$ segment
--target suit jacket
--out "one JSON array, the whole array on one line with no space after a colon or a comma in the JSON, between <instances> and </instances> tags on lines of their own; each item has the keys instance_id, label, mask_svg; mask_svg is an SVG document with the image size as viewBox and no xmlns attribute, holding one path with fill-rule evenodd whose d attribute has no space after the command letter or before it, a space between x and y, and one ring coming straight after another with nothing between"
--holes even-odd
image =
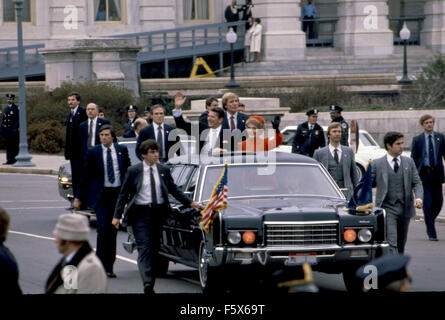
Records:
<instances>
[{"instance_id":1,"label":"suit jacket","mask_svg":"<svg viewBox=\"0 0 445 320\"><path fill-rule=\"evenodd\" d=\"M127 120L126 124L125 124L123 137L125 138L136 137L136 134L134 130L134 122L139 118L137 115L131 120Z\"/></svg>"},{"instance_id":2,"label":"suit jacket","mask_svg":"<svg viewBox=\"0 0 445 320\"><path fill-rule=\"evenodd\" d=\"M443 134L434 131L434 145L436 165L435 167L437 170L435 171L434 178L436 178L438 182L443 183L445 182L444 172L443 159L445 159L445 138ZM427 147L425 141L424 133L422 133L413 138L412 145L411 156L415 163L419 173L423 165L425 159Z\"/></svg>"},{"instance_id":3,"label":"suit jacket","mask_svg":"<svg viewBox=\"0 0 445 320\"><path fill-rule=\"evenodd\" d=\"M132 166L128 170L121 188L114 214L114 218L120 219L124 214L123 226L127 225L132 223L132 216L136 197L140 191L143 183L143 164L142 162ZM161 184L161 192L166 205L169 206L169 194L173 195L179 202L186 206L190 206L192 201L176 186L171 175L170 170L167 166L161 164L157 164L157 167Z\"/></svg>"},{"instance_id":4,"label":"suit jacket","mask_svg":"<svg viewBox=\"0 0 445 320\"><path fill-rule=\"evenodd\" d=\"M246 127L246 122L249 117L250 116L243 113L238 112L237 117L237 119L236 128L242 132L240 133L244 132L244 131ZM230 128L229 122L227 118L229 113L225 112L224 121L223 119L222 128L225 129L230 129Z\"/></svg>"},{"instance_id":5,"label":"suit jacket","mask_svg":"<svg viewBox=\"0 0 445 320\"><path fill-rule=\"evenodd\" d=\"M77 199L81 199L82 202L87 201L88 207L95 208L99 203L104 187L105 172L103 154L102 145L96 145L88 150L86 155L80 183L80 187L76 195L75 195ZM121 185L123 184L124 178L128 168L131 164L126 145L120 145L114 142L114 146L116 150L118 163L119 164L120 178Z\"/></svg>"},{"instance_id":6,"label":"suit jacket","mask_svg":"<svg viewBox=\"0 0 445 320\"><path fill-rule=\"evenodd\" d=\"M309 130L309 125L307 121L298 126L293 140L292 147L292 153L296 153L312 157L315 150L322 147L326 145L323 128L317 123L314 126L313 131Z\"/></svg>"},{"instance_id":7,"label":"suit jacket","mask_svg":"<svg viewBox=\"0 0 445 320\"><path fill-rule=\"evenodd\" d=\"M410 157L401 156L401 163L399 168L403 173L405 204L404 214L405 218L412 218L415 214L414 199L423 199L423 190L422 183L419 177L414 161ZM387 155L377 159L372 162L372 173L373 185L376 185L377 191L376 189L375 206L381 207L388 193L388 178L390 167L387 161ZM412 196L414 191L414 197Z\"/></svg>"},{"instance_id":8,"label":"suit jacket","mask_svg":"<svg viewBox=\"0 0 445 320\"><path fill-rule=\"evenodd\" d=\"M0 131L4 137L8 138L10 134L18 134L19 130L19 110L17 105L13 103L14 104L9 105L4 109L4 113L0 126Z\"/></svg>"},{"instance_id":9,"label":"suit jacket","mask_svg":"<svg viewBox=\"0 0 445 320\"><path fill-rule=\"evenodd\" d=\"M199 132L199 137L197 137L197 141L199 141L199 149L200 153L206 142L208 134L210 129L207 122L199 122L198 126ZM188 135L192 135L192 123L185 121L182 115L179 117L174 117L177 129L178 128L186 131ZM219 137L216 141L214 148L218 147L224 149L229 149L229 140L224 140L224 136L223 132L224 128L223 125L220 132ZM233 144L230 146L231 150L235 150L236 146Z\"/></svg>"},{"instance_id":10,"label":"suit jacket","mask_svg":"<svg viewBox=\"0 0 445 320\"><path fill-rule=\"evenodd\" d=\"M0 295L1 296L8 294L13 296L22 294L22 291L19 285L19 271L18 266L16 260L14 256L8 248L4 246L3 241L0 240Z\"/></svg>"},{"instance_id":11,"label":"suit jacket","mask_svg":"<svg viewBox=\"0 0 445 320\"><path fill-rule=\"evenodd\" d=\"M137 156L140 160L143 160L139 148L141 143L146 140L151 139L155 140L156 142L156 137L153 124L151 124L139 131L139 135L137 140L136 147L135 151ZM163 125L164 129L164 134L163 139L164 145L164 149L166 153L166 158L168 158L170 148L178 142L179 142L179 137L176 137L175 141L169 141L168 137L169 137L170 132L171 132L176 129L175 127L168 125L164 123Z\"/></svg>"},{"instance_id":12,"label":"suit jacket","mask_svg":"<svg viewBox=\"0 0 445 320\"><path fill-rule=\"evenodd\" d=\"M340 145L341 151L341 159L343 175L344 180L344 184L348 191L347 199L351 198L354 188L358 182L357 170L355 162L355 158L353 150L349 147L344 146ZM314 159L318 161L328 170L328 164L330 153L329 146L327 146L322 148L315 151L314 155Z\"/></svg>"},{"instance_id":13,"label":"suit jacket","mask_svg":"<svg viewBox=\"0 0 445 320\"><path fill-rule=\"evenodd\" d=\"M77 159L81 159L82 155L82 148L79 131L79 127L82 122L88 119L85 108L79 106L71 122L70 120L70 113L68 113L66 120L66 131L65 154L65 159L70 160Z\"/></svg>"},{"instance_id":14,"label":"suit jacket","mask_svg":"<svg viewBox=\"0 0 445 320\"><path fill-rule=\"evenodd\" d=\"M87 145L88 145L89 132L88 119L87 120L81 123L79 127L79 131L80 139L82 146L82 154L85 155L88 149ZM96 124L95 137L95 145L99 145L100 143L99 130L101 126L107 124L111 124L110 120L105 119L97 118Z\"/></svg>"}]
</instances>

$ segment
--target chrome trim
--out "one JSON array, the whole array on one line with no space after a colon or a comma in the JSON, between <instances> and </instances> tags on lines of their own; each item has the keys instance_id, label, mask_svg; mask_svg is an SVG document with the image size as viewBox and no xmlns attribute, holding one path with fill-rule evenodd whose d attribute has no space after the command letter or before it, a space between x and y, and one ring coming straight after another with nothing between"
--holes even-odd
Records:
<instances>
[{"instance_id":1,"label":"chrome trim","mask_svg":"<svg viewBox=\"0 0 445 320\"><path fill-rule=\"evenodd\" d=\"M322 221L312 221L308 222L304 221L305 222L299 221L294 221L296 222L288 221L282 221L284 222L276 221L265 221L264 224L277 225L303 225L322 224L339 224L339 221L335 220L326 220Z\"/></svg>"}]
</instances>

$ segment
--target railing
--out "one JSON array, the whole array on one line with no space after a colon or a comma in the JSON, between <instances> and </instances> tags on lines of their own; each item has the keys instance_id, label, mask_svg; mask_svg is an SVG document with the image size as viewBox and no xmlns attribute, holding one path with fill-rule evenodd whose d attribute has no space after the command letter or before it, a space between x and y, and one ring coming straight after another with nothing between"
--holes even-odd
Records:
<instances>
[{"instance_id":1,"label":"railing","mask_svg":"<svg viewBox=\"0 0 445 320\"><path fill-rule=\"evenodd\" d=\"M308 36L309 28L307 29L306 46L309 47L333 47L333 39L336 26L338 19L301 19L302 23L305 22L314 22L313 30L314 38L310 39ZM328 32L324 32L320 38L318 38L320 33L320 24L330 24L330 29Z\"/></svg>"},{"instance_id":2,"label":"railing","mask_svg":"<svg viewBox=\"0 0 445 320\"><path fill-rule=\"evenodd\" d=\"M393 41L394 45L403 45L404 41L400 38L399 33L403 27L403 23L406 21L411 33L410 39L406 40L408 45L420 45L421 43L420 33L422 29L422 24L425 17L388 17L390 24L390 28L394 31L394 36Z\"/></svg>"},{"instance_id":3,"label":"railing","mask_svg":"<svg viewBox=\"0 0 445 320\"><path fill-rule=\"evenodd\" d=\"M44 75L44 58L38 51L39 48L44 48L44 43L40 44L32 45L27 45L23 47L24 51L25 61L25 70L26 76L39 75L43 73ZM2 78L17 77L18 65L18 47L9 47L5 48L0 48L0 74Z\"/></svg>"},{"instance_id":4,"label":"railing","mask_svg":"<svg viewBox=\"0 0 445 320\"><path fill-rule=\"evenodd\" d=\"M115 35L111 37L118 38L135 38L138 45L142 45L142 50L138 56L138 62L143 63L159 61L164 61L164 76L168 78L170 60L191 57L195 61L197 57L213 54L219 54L219 61L220 69L224 68L223 53L230 51L230 46L226 41L225 36L230 27L236 29L238 37L237 41L234 45L234 50L244 49L245 27L245 21L236 22L213 24L209 24L178 28L138 33Z\"/></svg>"}]
</instances>

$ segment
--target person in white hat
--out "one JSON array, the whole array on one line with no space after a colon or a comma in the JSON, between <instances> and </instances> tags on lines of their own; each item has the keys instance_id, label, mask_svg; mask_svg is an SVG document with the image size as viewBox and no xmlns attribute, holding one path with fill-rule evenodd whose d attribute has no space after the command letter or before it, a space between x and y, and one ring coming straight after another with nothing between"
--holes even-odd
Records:
<instances>
[{"instance_id":1,"label":"person in white hat","mask_svg":"<svg viewBox=\"0 0 445 320\"><path fill-rule=\"evenodd\" d=\"M64 214L60 216L53 232L58 251L64 256L50 274L45 287L45 293L50 294L79 294L106 293L107 287L107 278L102 263L96 255L88 242L90 230L87 218L81 215L75 214Z\"/></svg>"}]
</instances>

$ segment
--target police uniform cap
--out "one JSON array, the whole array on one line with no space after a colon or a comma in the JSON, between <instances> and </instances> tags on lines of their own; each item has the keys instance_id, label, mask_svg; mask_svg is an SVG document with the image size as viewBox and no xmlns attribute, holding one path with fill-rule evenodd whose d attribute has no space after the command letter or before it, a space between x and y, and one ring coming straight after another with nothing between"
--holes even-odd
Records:
<instances>
[{"instance_id":1,"label":"police uniform cap","mask_svg":"<svg viewBox=\"0 0 445 320\"><path fill-rule=\"evenodd\" d=\"M308 110L306 113L307 116L314 116L318 117L318 109L315 108Z\"/></svg>"},{"instance_id":2,"label":"police uniform cap","mask_svg":"<svg viewBox=\"0 0 445 320\"><path fill-rule=\"evenodd\" d=\"M15 94L7 94L5 95L7 99L14 100L15 98Z\"/></svg>"},{"instance_id":3,"label":"police uniform cap","mask_svg":"<svg viewBox=\"0 0 445 320\"><path fill-rule=\"evenodd\" d=\"M135 105L131 105L127 107L127 111L137 111L137 107Z\"/></svg>"},{"instance_id":4,"label":"police uniform cap","mask_svg":"<svg viewBox=\"0 0 445 320\"><path fill-rule=\"evenodd\" d=\"M374 266L377 271L377 284L379 290L384 290L387 286L393 282L405 279L411 280L411 279L408 273L407 266L411 257L405 255L399 254L388 254L373 260L362 266L356 271L355 276L358 280L365 281L366 277L370 275L369 271L365 272L365 268L368 266Z\"/></svg>"},{"instance_id":5,"label":"police uniform cap","mask_svg":"<svg viewBox=\"0 0 445 320\"><path fill-rule=\"evenodd\" d=\"M150 112L151 114L151 107L150 106L146 106L145 111L146 112Z\"/></svg>"},{"instance_id":6,"label":"police uniform cap","mask_svg":"<svg viewBox=\"0 0 445 320\"><path fill-rule=\"evenodd\" d=\"M331 105L330 108L330 112L333 113L337 112L339 113L344 110L340 107L341 106Z\"/></svg>"}]
</instances>

